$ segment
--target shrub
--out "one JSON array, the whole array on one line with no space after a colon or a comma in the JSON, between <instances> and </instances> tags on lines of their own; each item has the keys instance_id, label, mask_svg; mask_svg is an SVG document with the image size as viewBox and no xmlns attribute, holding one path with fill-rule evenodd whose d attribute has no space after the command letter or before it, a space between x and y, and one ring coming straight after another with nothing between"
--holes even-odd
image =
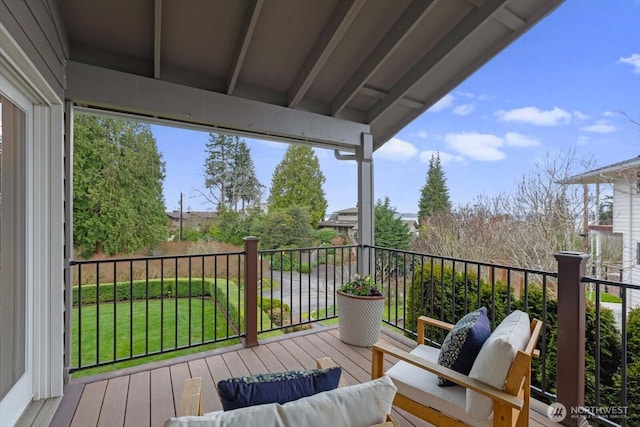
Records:
<instances>
[{"instance_id":1,"label":"shrub","mask_svg":"<svg viewBox=\"0 0 640 427\"><path fill-rule=\"evenodd\" d=\"M315 240L318 246L327 246L332 244L332 240L338 236L338 233L334 229L328 228L324 228L316 231L315 234Z\"/></svg>"},{"instance_id":2,"label":"shrub","mask_svg":"<svg viewBox=\"0 0 640 427\"><path fill-rule=\"evenodd\" d=\"M406 314L408 330L415 331L418 317L424 315L445 321L450 323L454 323L467 313L481 306L486 306L490 317L497 324L505 317L508 310L507 303L513 300L513 290L508 288L504 282L497 282L492 285L479 278L474 272L463 273L455 272L451 266L433 265L428 263L415 266L415 279L409 291Z\"/></svg>"},{"instance_id":3,"label":"shrub","mask_svg":"<svg viewBox=\"0 0 640 427\"><path fill-rule=\"evenodd\" d=\"M80 288L74 285L72 292L72 301L73 305L83 304L93 304L97 302L106 302L147 299L155 299L172 296L183 297L194 297L211 295L210 290L216 280L210 279L197 279L180 278L171 280L152 279L148 280L137 280L129 282L116 282L114 291L114 283L104 283L99 285L99 287L94 284L84 285Z\"/></svg>"}]
</instances>

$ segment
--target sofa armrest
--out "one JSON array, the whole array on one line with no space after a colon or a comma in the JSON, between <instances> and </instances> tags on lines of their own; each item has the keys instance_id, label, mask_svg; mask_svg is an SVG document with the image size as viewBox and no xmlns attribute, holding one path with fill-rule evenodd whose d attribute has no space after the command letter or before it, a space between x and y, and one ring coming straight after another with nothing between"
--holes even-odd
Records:
<instances>
[{"instance_id":1,"label":"sofa armrest","mask_svg":"<svg viewBox=\"0 0 640 427\"><path fill-rule=\"evenodd\" d=\"M455 383L463 387L477 392L497 402L518 410L522 409L524 403L522 399L460 373L409 353L392 345L380 341L372 347L372 377L376 378L383 375L383 363L385 354L389 355L418 367L426 370Z\"/></svg>"},{"instance_id":2,"label":"sofa armrest","mask_svg":"<svg viewBox=\"0 0 640 427\"><path fill-rule=\"evenodd\" d=\"M178 417L190 415L202 415L202 377L194 377L185 379L182 393L177 411L177 415Z\"/></svg>"},{"instance_id":3,"label":"sofa armrest","mask_svg":"<svg viewBox=\"0 0 640 427\"><path fill-rule=\"evenodd\" d=\"M454 325L443 321L425 316L420 316L417 321L417 344L425 344L425 328L427 325L432 326L449 331L454 327Z\"/></svg>"}]
</instances>

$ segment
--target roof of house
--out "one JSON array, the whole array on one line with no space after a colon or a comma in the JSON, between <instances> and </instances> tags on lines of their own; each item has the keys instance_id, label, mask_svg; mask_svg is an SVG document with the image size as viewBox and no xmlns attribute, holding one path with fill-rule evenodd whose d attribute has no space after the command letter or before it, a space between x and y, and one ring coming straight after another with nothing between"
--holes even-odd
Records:
<instances>
[{"instance_id":1,"label":"roof of house","mask_svg":"<svg viewBox=\"0 0 640 427\"><path fill-rule=\"evenodd\" d=\"M635 170L640 170L640 156L630 159L602 167L573 176L563 180L559 183L566 184L586 184L609 183L617 177L621 177L625 173Z\"/></svg>"}]
</instances>

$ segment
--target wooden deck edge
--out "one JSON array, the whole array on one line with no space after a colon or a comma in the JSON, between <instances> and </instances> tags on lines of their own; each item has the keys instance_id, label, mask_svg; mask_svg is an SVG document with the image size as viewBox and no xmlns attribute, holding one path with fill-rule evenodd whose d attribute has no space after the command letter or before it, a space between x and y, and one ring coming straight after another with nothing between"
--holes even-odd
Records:
<instances>
[{"instance_id":1,"label":"wooden deck edge","mask_svg":"<svg viewBox=\"0 0 640 427\"><path fill-rule=\"evenodd\" d=\"M51 427L69 427L70 424L84 390L84 384L68 384L64 386L63 393L63 398L59 404L50 424L47 424Z\"/></svg>"},{"instance_id":2,"label":"wooden deck edge","mask_svg":"<svg viewBox=\"0 0 640 427\"><path fill-rule=\"evenodd\" d=\"M382 333L392 338L396 341L398 341L405 345L412 347L415 347L417 344L416 340L408 337L404 336L400 330L394 328L394 329L383 327L381 330Z\"/></svg>"},{"instance_id":3,"label":"wooden deck edge","mask_svg":"<svg viewBox=\"0 0 640 427\"><path fill-rule=\"evenodd\" d=\"M529 418L538 422L548 427L562 427L562 424L554 422L548 417L547 412L548 405L538 400L531 398L530 401L530 409Z\"/></svg>"}]
</instances>

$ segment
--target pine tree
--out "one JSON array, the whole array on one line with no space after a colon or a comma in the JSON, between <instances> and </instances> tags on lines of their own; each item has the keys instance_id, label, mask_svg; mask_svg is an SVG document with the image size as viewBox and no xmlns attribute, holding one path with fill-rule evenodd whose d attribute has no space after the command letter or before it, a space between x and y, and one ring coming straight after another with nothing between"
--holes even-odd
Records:
<instances>
[{"instance_id":1,"label":"pine tree","mask_svg":"<svg viewBox=\"0 0 640 427\"><path fill-rule=\"evenodd\" d=\"M165 166L148 125L132 121L84 115L77 115L74 124L74 195L74 243L83 255L103 252L109 254L128 253L151 247L167 239L168 232L162 188L165 172Z\"/></svg>"},{"instance_id":2,"label":"pine tree","mask_svg":"<svg viewBox=\"0 0 640 427\"><path fill-rule=\"evenodd\" d=\"M444 211L449 211L451 207L449 196L449 191L446 184L446 180L441 165L439 154L437 153L430 158L429 167L425 184L422 188L419 204L418 218L421 222L425 218Z\"/></svg>"},{"instance_id":3,"label":"pine tree","mask_svg":"<svg viewBox=\"0 0 640 427\"><path fill-rule=\"evenodd\" d=\"M241 209L245 209L247 203L259 204L261 192L263 187L258 180L255 173L255 167L248 147L245 141L236 136L221 134L210 133L209 141L206 145L207 157L205 161L205 186L209 191L208 199L217 202L217 207L219 211L226 209L238 210L238 203L242 202Z\"/></svg>"},{"instance_id":4,"label":"pine tree","mask_svg":"<svg viewBox=\"0 0 640 427\"><path fill-rule=\"evenodd\" d=\"M410 248L410 242L409 229L396 212L395 208L391 206L389 197L385 197L384 201L380 200L377 201L374 211L375 235L375 245L377 246L396 249L407 250Z\"/></svg>"},{"instance_id":5,"label":"pine tree","mask_svg":"<svg viewBox=\"0 0 640 427\"><path fill-rule=\"evenodd\" d=\"M324 217L328 205L325 196L322 186L325 182L325 178L321 171L318 159L311 147L303 145L291 145L287 150L282 161L277 165L273 174L269 200L270 209L276 210L290 207L296 205L308 209L310 225L315 228Z\"/></svg>"}]
</instances>

